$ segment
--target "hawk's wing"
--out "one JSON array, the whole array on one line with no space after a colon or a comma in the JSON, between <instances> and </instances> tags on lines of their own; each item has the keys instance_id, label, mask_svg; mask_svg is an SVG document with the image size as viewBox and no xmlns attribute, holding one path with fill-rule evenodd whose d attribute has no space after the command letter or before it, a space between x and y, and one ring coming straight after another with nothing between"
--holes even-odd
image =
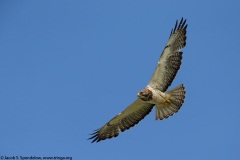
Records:
<instances>
[{"instance_id":1,"label":"hawk's wing","mask_svg":"<svg viewBox=\"0 0 240 160\"><path fill-rule=\"evenodd\" d=\"M149 83L150 87L156 88L162 91L164 93L171 84L176 75L178 70L179 70L181 63L182 56L182 52L179 52L179 50L185 47L186 43L186 31L187 27L186 20L187 19L183 20L183 17L178 25L178 21L176 21L176 24L174 29L172 29L168 42L158 62L157 68L156 69Z\"/></svg>"},{"instance_id":2,"label":"hawk's wing","mask_svg":"<svg viewBox=\"0 0 240 160\"><path fill-rule=\"evenodd\" d=\"M124 132L126 130L134 126L140 122L144 117L150 113L154 105L145 102L140 99L138 99L134 102L127 108L122 112L120 113L111 120L109 122L92 134L93 136L90 138L88 139L93 139L92 142L98 142L102 140L104 140L108 138L116 137L119 135L120 131Z\"/></svg>"}]
</instances>

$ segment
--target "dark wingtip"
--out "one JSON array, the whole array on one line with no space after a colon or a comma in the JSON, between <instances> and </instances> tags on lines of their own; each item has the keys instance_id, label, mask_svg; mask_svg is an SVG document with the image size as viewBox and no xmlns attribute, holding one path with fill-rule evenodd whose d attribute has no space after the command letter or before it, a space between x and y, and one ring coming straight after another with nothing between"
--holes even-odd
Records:
<instances>
[{"instance_id":1,"label":"dark wingtip","mask_svg":"<svg viewBox=\"0 0 240 160\"><path fill-rule=\"evenodd\" d=\"M186 30L188 25L187 23L183 29L184 30Z\"/></svg>"},{"instance_id":2,"label":"dark wingtip","mask_svg":"<svg viewBox=\"0 0 240 160\"><path fill-rule=\"evenodd\" d=\"M94 135L98 132L93 132L95 133L88 134L90 135Z\"/></svg>"},{"instance_id":3,"label":"dark wingtip","mask_svg":"<svg viewBox=\"0 0 240 160\"><path fill-rule=\"evenodd\" d=\"M173 30L173 34L176 30L178 25L178 20L176 20L176 22L175 26Z\"/></svg>"},{"instance_id":4,"label":"dark wingtip","mask_svg":"<svg viewBox=\"0 0 240 160\"><path fill-rule=\"evenodd\" d=\"M171 35L175 33L177 30L181 29L186 31L188 24L186 24L187 19L184 19L183 16L178 24L178 20L176 20L176 22L175 26L171 31L170 36L171 38Z\"/></svg>"},{"instance_id":5,"label":"dark wingtip","mask_svg":"<svg viewBox=\"0 0 240 160\"><path fill-rule=\"evenodd\" d=\"M98 135L99 135L99 129L94 130L94 133L88 135L93 135L91 137L86 140L92 140L91 143L97 142L101 141L101 140Z\"/></svg>"}]
</instances>

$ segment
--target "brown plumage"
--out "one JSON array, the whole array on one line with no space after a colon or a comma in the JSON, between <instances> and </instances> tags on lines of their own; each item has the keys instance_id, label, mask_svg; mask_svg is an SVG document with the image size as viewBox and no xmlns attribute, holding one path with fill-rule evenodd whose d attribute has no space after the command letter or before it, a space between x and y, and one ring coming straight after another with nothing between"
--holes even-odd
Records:
<instances>
[{"instance_id":1,"label":"brown plumage","mask_svg":"<svg viewBox=\"0 0 240 160\"><path fill-rule=\"evenodd\" d=\"M186 21L182 18L180 22L176 21L175 27L171 31L169 39L159 59L158 64L154 73L148 85L142 90L138 94L138 98L129 106L123 111L117 115L101 128L95 131L89 139L92 139L92 142L96 142L118 136L120 131L123 132L136 125L149 114L154 106L156 106L156 118L161 120L170 116L171 116L179 110L184 102L185 94L185 88L183 84L169 91L166 91L171 84L175 77L181 65L182 56L183 52L178 51L186 46L186 32L187 26Z\"/></svg>"}]
</instances>

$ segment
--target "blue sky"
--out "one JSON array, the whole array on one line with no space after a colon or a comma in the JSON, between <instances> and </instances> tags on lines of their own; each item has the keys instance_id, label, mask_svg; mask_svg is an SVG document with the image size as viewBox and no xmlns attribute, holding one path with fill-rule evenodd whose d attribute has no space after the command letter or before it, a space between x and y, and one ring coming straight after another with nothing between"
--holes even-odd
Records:
<instances>
[{"instance_id":1,"label":"blue sky","mask_svg":"<svg viewBox=\"0 0 240 160\"><path fill-rule=\"evenodd\" d=\"M239 45L240 11L240 2L236 0L222 1L178 1L174 0L164 1L151 0L147 1L138 0L128 1L75 1L65 1L61 0L43 1L17 0L13 1L1 0L0 7L0 104L1 111L0 122L1 129L0 136L0 156L70 156L76 159L113 159L117 160L128 159L182 159L186 160L215 159L240 159L240 107L239 103L240 95L238 91L240 87L240 49ZM145 87L152 75L158 60L176 20L182 17L186 18L188 23L187 44L183 51L183 62L180 70L170 89L184 83L187 91L185 103L179 112L169 119L161 121L155 121L155 109L142 121L135 127L121 134L116 138L95 144L90 143L87 139L92 131L102 126L136 99L137 92Z\"/></svg>"}]
</instances>

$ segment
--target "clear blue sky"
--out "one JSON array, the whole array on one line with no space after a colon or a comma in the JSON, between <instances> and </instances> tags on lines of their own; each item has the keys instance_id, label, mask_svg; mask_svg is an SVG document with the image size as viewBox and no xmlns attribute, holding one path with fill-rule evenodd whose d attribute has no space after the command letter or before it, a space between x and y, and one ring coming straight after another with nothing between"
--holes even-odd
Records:
<instances>
[{"instance_id":1,"label":"clear blue sky","mask_svg":"<svg viewBox=\"0 0 240 160\"><path fill-rule=\"evenodd\" d=\"M239 36L240 20L240 0L218 1L179 1L175 0L165 1L150 0L116 1L105 0L101 1L54 0L50 1L14 0L0 0L0 7L0 129L0 155L15 156L70 156L77 160L115 159L116 160L131 159L146 160L156 159L213 160L240 159L240 92L240 41ZM186 18L188 23L187 44L183 51L183 62L180 70L170 89L184 82L187 93L185 103L179 112L169 119L161 121L155 121L155 109L146 118L133 128L121 134L116 138L93 144L87 139L92 131L102 126L136 99L138 91L144 88L150 79L157 64L158 59L166 43L171 30L174 26L176 19Z\"/></svg>"}]
</instances>

